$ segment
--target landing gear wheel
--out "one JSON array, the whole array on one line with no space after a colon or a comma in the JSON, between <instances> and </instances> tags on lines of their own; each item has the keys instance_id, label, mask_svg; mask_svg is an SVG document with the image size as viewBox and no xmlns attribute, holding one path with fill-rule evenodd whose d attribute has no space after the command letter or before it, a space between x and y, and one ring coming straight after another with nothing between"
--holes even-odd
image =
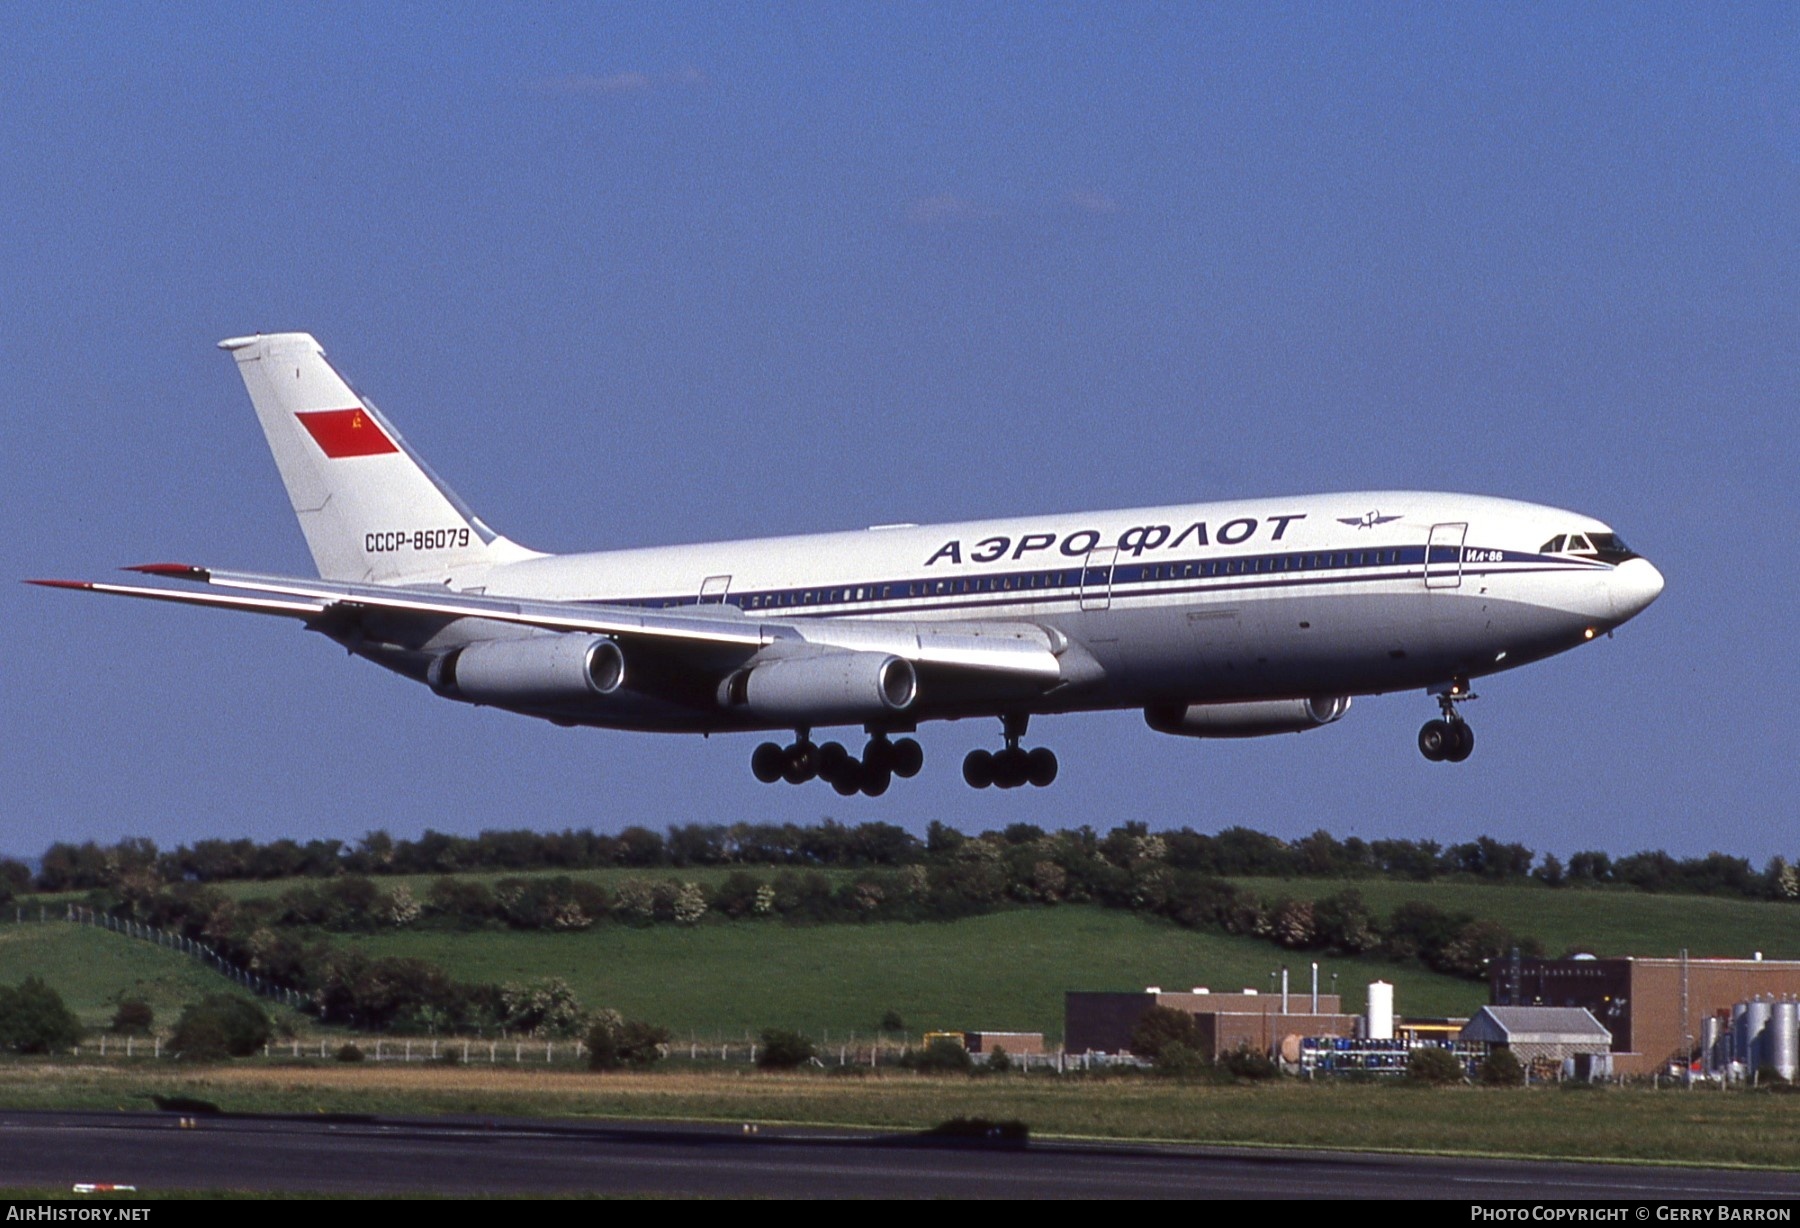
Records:
<instances>
[{"instance_id":1,"label":"landing gear wheel","mask_svg":"<svg viewBox=\"0 0 1800 1228\"><path fill-rule=\"evenodd\" d=\"M1475 738L1472 728L1466 722L1458 721L1450 725L1453 740L1444 757L1448 762L1459 763L1467 760L1473 751Z\"/></svg>"},{"instance_id":2,"label":"landing gear wheel","mask_svg":"<svg viewBox=\"0 0 1800 1228\"><path fill-rule=\"evenodd\" d=\"M994 755L986 750L977 749L970 752L965 758L963 765L963 774L966 784L977 789L984 789L995 783L995 772Z\"/></svg>"},{"instance_id":3,"label":"landing gear wheel","mask_svg":"<svg viewBox=\"0 0 1800 1228\"><path fill-rule=\"evenodd\" d=\"M1032 750L1026 755L1026 778L1032 786L1042 788L1054 782L1058 773L1058 762L1054 753L1047 748L1040 747Z\"/></svg>"},{"instance_id":4,"label":"landing gear wheel","mask_svg":"<svg viewBox=\"0 0 1800 1228\"><path fill-rule=\"evenodd\" d=\"M785 773L787 762L786 752L777 744L772 742L764 742L756 748L751 758L751 766L753 774L758 781L767 784L773 784L782 779Z\"/></svg>"},{"instance_id":5,"label":"landing gear wheel","mask_svg":"<svg viewBox=\"0 0 1800 1228\"><path fill-rule=\"evenodd\" d=\"M917 775L923 766L924 756L920 744L912 738L903 738L893 744L893 771L896 776L905 779L909 779Z\"/></svg>"},{"instance_id":6,"label":"landing gear wheel","mask_svg":"<svg viewBox=\"0 0 1800 1228\"><path fill-rule=\"evenodd\" d=\"M861 774L860 786L863 793L872 798L881 796L888 790L892 779L892 772L884 767L880 769L871 769L865 766Z\"/></svg>"},{"instance_id":7,"label":"landing gear wheel","mask_svg":"<svg viewBox=\"0 0 1800 1228\"><path fill-rule=\"evenodd\" d=\"M1010 789L1022 786L1028 778L1028 755L1016 746L1002 751L994 756L994 784L999 788Z\"/></svg>"},{"instance_id":8,"label":"landing gear wheel","mask_svg":"<svg viewBox=\"0 0 1800 1228\"><path fill-rule=\"evenodd\" d=\"M785 761L783 776L790 784L803 784L815 778L818 774L818 749L809 742L797 742L788 747L784 753Z\"/></svg>"},{"instance_id":9,"label":"landing gear wheel","mask_svg":"<svg viewBox=\"0 0 1800 1228\"><path fill-rule=\"evenodd\" d=\"M1450 748L1456 744L1451 724L1447 721L1434 719L1422 726L1418 736L1418 744L1421 754L1428 760L1435 762L1442 762L1448 757Z\"/></svg>"},{"instance_id":10,"label":"landing gear wheel","mask_svg":"<svg viewBox=\"0 0 1800 1228\"><path fill-rule=\"evenodd\" d=\"M835 742L828 742L818 748L818 775L827 782L835 784L842 778L855 782L855 764L846 748ZM851 792L855 791L853 782Z\"/></svg>"},{"instance_id":11,"label":"landing gear wheel","mask_svg":"<svg viewBox=\"0 0 1800 1228\"><path fill-rule=\"evenodd\" d=\"M862 762L865 768L871 771L887 771L891 772L894 752L894 748L884 735L870 739L865 749Z\"/></svg>"},{"instance_id":12,"label":"landing gear wheel","mask_svg":"<svg viewBox=\"0 0 1800 1228\"><path fill-rule=\"evenodd\" d=\"M849 797L855 794L862 788L861 772L856 770L849 770L830 778L830 783L833 789L841 796Z\"/></svg>"}]
</instances>

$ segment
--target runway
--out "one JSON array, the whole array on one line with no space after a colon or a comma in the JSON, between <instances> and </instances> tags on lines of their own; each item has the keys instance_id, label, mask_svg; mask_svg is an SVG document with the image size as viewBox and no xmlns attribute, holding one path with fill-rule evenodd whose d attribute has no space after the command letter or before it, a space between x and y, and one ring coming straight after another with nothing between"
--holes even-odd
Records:
<instances>
[{"instance_id":1,"label":"runway","mask_svg":"<svg viewBox=\"0 0 1800 1228\"><path fill-rule=\"evenodd\" d=\"M187 1129L175 1113L0 1112L0 1187L55 1187L90 1181L134 1185L146 1198L173 1191L214 1189L381 1194L513 1195L579 1193L715 1197L1105 1199L1142 1198L1379 1199L1690 1201L1800 1198L1800 1174L1179 1146L1041 1142L1012 1146L935 1141L912 1135L766 1127L752 1134L735 1127L468 1118L200 1117Z\"/></svg>"}]
</instances>

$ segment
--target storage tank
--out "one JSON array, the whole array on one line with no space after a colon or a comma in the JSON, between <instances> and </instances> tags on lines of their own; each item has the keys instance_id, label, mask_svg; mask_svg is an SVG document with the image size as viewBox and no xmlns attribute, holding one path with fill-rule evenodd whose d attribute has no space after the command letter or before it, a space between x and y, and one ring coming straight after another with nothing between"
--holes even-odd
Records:
<instances>
[{"instance_id":1,"label":"storage tank","mask_svg":"<svg viewBox=\"0 0 1800 1228\"><path fill-rule=\"evenodd\" d=\"M1774 1003L1765 1037L1766 1062L1784 1079L1791 1083L1800 1071L1800 1002L1788 1000Z\"/></svg>"},{"instance_id":2,"label":"storage tank","mask_svg":"<svg viewBox=\"0 0 1800 1228\"><path fill-rule=\"evenodd\" d=\"M1701 1053L1702 1071L1709 1075L1716 1074L1728 1064L1729 1054L1724 1039L1724 1027L1722 1021L1715 1016L1708 1016L1701 1021Z\"/></svg>"},{"instance_id":3,"label":"storage tank","mask_svg":"<svg viewBox=\"0 0 1800 1228\"><path fill-rule=\"evenodd\" d=\"M1753 1075L1755 1071L1768 1062L1768 1055L1766 1033L1772 1012L1772 1003L1758 998L1745 1003L1737 1054L1747 1075Z\"/></svg>"},{"instance_id":4,"label":"storage tank","mask_svg":"<svg viewBox=\"0 0 1800 1228\"><path fill-rule=\"evenodd\" d=\"M1368 1038L1380 1040L1391 1040L1394 1035L1393 985L1384 981L1376 981L1368 985L1367 998Z\"/></svg>"}]
</instances>

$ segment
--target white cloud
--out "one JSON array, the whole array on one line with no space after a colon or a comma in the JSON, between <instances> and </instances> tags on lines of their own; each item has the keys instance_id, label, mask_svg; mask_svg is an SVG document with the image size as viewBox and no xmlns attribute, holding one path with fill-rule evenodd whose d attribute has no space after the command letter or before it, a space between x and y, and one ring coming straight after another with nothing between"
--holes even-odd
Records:
<instances>
[{"instance_id":1,"label":"white cloud","mask_svg":"<svg viewBox=\"0 0 1800 1228\"><path fill-rule=\"evenodd\" d=\"M1064 198L1067 203L1082 211L1095 214L1110 214L1119 212L1121 206L1115 199L1102 193L1080 189L1075 189L1066 193Z\"/></svg>"},{"instance_id":2,"label":"white cloud","mask_svg":"<svg viewBox=\"0 0 1800 1228\"><path fill-rule=\"evenodd\" d=\"M609 95L632 94L648 92L654 85L653 79L647 74L636 72L621 72L609 75L576 74L561 77L541 79L532 83L533 90L537 92L564 95Z\"/></svg>"},{"instance_id":3,"label":"white cloud","mask_svg":"<svg viewBox=\"0 0 1800 1228\"><path fill-rule=\"evenodd\" d=\"M1000 216L999 211L952 194L939 194L915 199L908 204L905 217L909 223L921 226L938 226L951 225L961 222L992 219Z\"/></svg>"}]
</instances>

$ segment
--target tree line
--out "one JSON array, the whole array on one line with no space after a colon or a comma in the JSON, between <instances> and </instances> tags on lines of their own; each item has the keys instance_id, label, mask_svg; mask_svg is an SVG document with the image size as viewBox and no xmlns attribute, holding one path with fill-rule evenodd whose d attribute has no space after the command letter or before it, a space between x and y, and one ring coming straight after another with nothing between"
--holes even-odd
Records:
<instances>
[{"instance_id":1,"label":"tree line","mask_svg":"<svg viewBox=\"0 0 1800 1228\"><path fill-rule=\"evenodd\" d=\"M339 840L204 840L163 851L148 839L126 839L114 844L57 842L46 851L36 874L17 860L0 859L0 903L33 891L58 892L111 887L134 875L164 882L212 883L287 879L627 868L647 870L721 866L860 869L952 865L971 840L1009 850L1043 846L1051 834L1028 822L972 837L934 821L922 839L891 823L842 824L828 819L818 824L673 824L663 832L636 825L618 832L490 830L469 837L428 830L416 840L398 839L379 829L350 844ZM1785 858L1775 857L1759 872L1747 859L1718 852L1682 860L1658 849L1614 857L1597 849L1577 852L1566 859L1488 837L1447 845L1429 840L1340 840L1323 830L1291 842L1238 826L1210 834L1184 828L1154 834L1168 868L1222 877L1309 877L1539 883L1549 887L1624 887L1651 892L1717 895L1759 900L1800 898L1800 874ZM1101 835L1086 827L1062 834L1118 865L1133 843L1151 837L1147 824L1127 823Z\"/></svg>"}]
</instances>

